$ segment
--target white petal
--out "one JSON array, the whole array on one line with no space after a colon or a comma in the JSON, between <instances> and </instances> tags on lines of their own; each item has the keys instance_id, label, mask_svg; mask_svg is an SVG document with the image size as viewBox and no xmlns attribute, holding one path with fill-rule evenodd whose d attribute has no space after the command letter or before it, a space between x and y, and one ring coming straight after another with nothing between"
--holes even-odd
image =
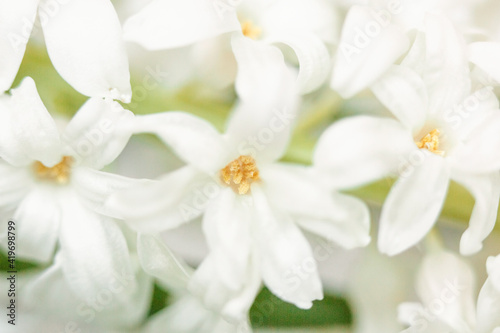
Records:
<instances>
[{"instance_id":1,"label":"white petal","mask_svg":"<svg viewBox=\"0 0 500 333\"><path fill-rule=\"evenodd\" d=\"M139 259L142 266L146 273L160 280L165 284L174 289L185 289L191 274L190 268L174 256L167 246L156 237L152 235L144 234L139 234L137 241L137 250Z\"/></svg>"},{"instance_id":2,"label":"white petal","mask_svg":"<svg viewBox=\"0 0 500 333\"><path fill-rule=\"evenodd\" d=\"M241 29L236 13L235 7L229 2L220 1L192 0L175 1L171 0L155 0L138 13L127 20L124 26L124 38L128 41L136 42L148 49L155 50L184 46L231 31L236 31Z\"/></svg>"},{"instance_id":3,"label":"white petal","mask_svg":"<svg viewBox=\"0 0 500 333\"><path fill-rule=\"evenodd\" d=\"M486 281L481 290L478 297L477 312L477 332L484 333L498 333L500 330L500 316L497 314L500 313L500 291L494 287L492 278L490 276Z\"/></svg>"},{"instance_id":4,"label":"white petal","mask_svg":"<svg viewBox=\"0 0 500 333\"><path fill-rule=\"evenodd\" d=\"M372 90L378 99L392 112L395 117L403 123L406 127L414 132L420 130L426 119L427 111L427 92L423 81L415 72L408 68L396 65L391 67L387 73L372 86Z\"/></svg>"},{"instance_id":5,"label":"white petal","mask_svg":"<svg viewBox=\"0 0 500 333\"><path fill-rule=\"evenodd\" d=\"M76 159L76 163L91 167L99 170L113 161L121 152L127 143L132 133L131 127L134 117L131 111L126 110L118 103L111 100L98 98L91 98L84 104L68 124L63 133L62 138L63 142L68 145L68 154Z\"/></svg>"},{"instance_id":6,"label":"white petal","mask_svg":"<svg viewBox=\"0 0 500 333\"><path fill-rule=\"evenodd\" d=\"M149 233L172 229L195 218L203 213L207 203L219 190L219 185L193 168L189 167L184 167L166 175L158 181L147 181L111 195L106 203L106 209L115 216L125 220L131 228L141 232Z\"/></svg>"},{"instance_id":7,"label":"white petal","mask_svg":"<svg viewBox=\"0 0 500 333\"><path fill-rule=\"evenodd\" d=\"M277 32L286 32L295 34L306 33L315 35L324 41L332 44L337 41L340 28L339 23L339 18L335 10L335 6L327 1L319 0L281 0L273 2L270 6L268 1L263 1L266 3L259 13L258 22L265 34L273 34Z\"/></svg>"},{"instance_id":8,"label":"white petal","mask_svg":"<svg viewBox=\"0 0 500 333\"><path fill-rule=\"evenodd\" d=\"M451 22L446 17L439 15L428 14L425 21L426 43L425 55L424 62L423 77L428 89L429 97L429 106L428 110L430 114L440 114L455 106L456 104L461 103L470 91L470 81L464 41Z\"/></svg>"},{"instance_id":9,"label":"white petal","mask_svg":"<svg viewBox=\"0 0 500 333\"><path fill-rule=\"evenodd\" d=\"M1 52L0 59L0 94L8 90L11 86L15 78L23 58L28 40L31 34L32 29L36 16L36 11L38 6L39 0L12 1L6 0L0 0L0 48Z\"/></svg>"},{"instance_id":10,"label":"white petal","mask_svg":"<svg viewBox=\"0 0 500 333\"><path fill-rule=\"evenodd\" d=\"M450 127L455 131L458 140L467 142L472 131L483 124L485 118L487 118L491 112L496 112L500 109L499 101L492 86L486 86L471 93L455 108L451 109L445 116L445 120L449 123Z\"/></svg>"},{"instance_id":11,"label":"white petal","mask_svg":"<svg viewBox=\"0 0 500 333\"><path fill-rule=\"evenodd\" d=\"M331 182L335 188L350 188L371 182L397 172L404 172L405 162L416 148L409 130L405 129L403 125L392 119L367 116L356 116L347 118L336 122L326 130L320 138L315 149L313 160L316 167L320 170L325 172L325 181Z\"/></svg>"},{"instance_id":12,"label":"white petal","mask_svg":"<svg viewBox=\"0 0 500 333\"><path fill-rule=\"evenodd\" d=\"M465 172L476 173L488 173L500 170L500 135L497 134L500 132L500 110L495 110L487 113L474 127L463 140L463 144L456 148L451 157L451 161L454 167Z\"/></svg>"},{"instance_id":13,"label":"white petal","mask_svg":"<svg viewBox=\"0 0 500 333\"><path fill-rule=\"evenodd\" d=\"M202 299L206 307L219 313L225 318L233 322L238 322L245 319L252 304L261 286L260 272L257 263L254 256L249 262L245 276L245 280L241 281L241 288L235 289L230 288L224 281L224 277L219 275L225 271L219 272L220 266L228 252L212 251L201 264L196 271L189 285L189 291L194 295ZM229 266L226 271L231 268Z\"/></svg>"},{"instance_id":14,"label":"white petal","mask_svg":"<svg viewBox=\"0 0 500 333\"><path fill-rule=\"evenodd\" d=\"M73 291L65 276L62 267L64 259L59 251L53 265L43 270L23 288L20 301L29 311L23 312L28 316L33 313L50 318L61 325L60 327L50 326L50 331L56 330L57 332L67 330L67 322L76 321L81 332L118 332L114 330L110 331L108 327L117 327L117 322L120 328L139 326L144 319L151 303L152 287L151 281L145 273L141 272L136 275L117 275L107 282L106 287L100 290L98 296L87 300L79 298ZM28 332L40 332L40 326L33 330ZM96 324L103 329L96 331ZM133 287L136 282L139 288Z\"/></svg>"},{"instance_id":15,"label":"white petal","mask_svg":"<svg viewBox=\"0 0 500 333\"><path fill-rule=\"evenodd\" d=\"M260 287L260 279L256 265L255 257L252 253L252 235L251 226L252 222L250 208L229 188L225 188L209 203L203 219L203 229L210 249L210 253L195 274L190 286L190 290L203 297L206 304L211 308L220 311L226 316L238 321L244 319Z\"/></svg>"},{"instance_id":16,"label":"white petal","mask_svg":"<svg viewBox=\"0 0 500 333\"><path fill-rule=\"evenodd\" d=\"M299 308L306 309L312 307L312 302L323 298L322 286L317 269L316 263L310 246L304 236L288 217L278 214L269 206L269 202L261 188L257 185L252 187L252 195L254 199L255 213L254 222L258 227L256 237L259 247L262 275L265 285L277 296L287 302L294 304Z\"/></svg>"},{"instance_id":17,"label":"white petal","mask_svg":"<svg viewBox=\"0 0 500 333\"><path fill-rule=\"evenodd\" d=\"M210 250L216 250L223 251L225 254L223 258L215 256L216 259L222 259L222 262L217 263L217 268L221 271L220 275L226 285L232 289L237 289L242 287L241 285L245 278L246 271L250 260L251 244L251 231L250 226L252 222L248 212L248 208L244 206L238 198L236 193L230 188L225 188L220 191L219 195L209 202L203 218L203 230Z\"/></svg>"},{"instance_id":18,"label":"white petal","mask_svg":"<svg viewBox=\"0 0 500 333\"><path fill-rule=\"evenodd\" d=\"M109 0L72 0L58 6L57 12L43 23L43 29L48 53L56 69L63 78L82 94L92 97L109 97L129 103L132 95L127 55L122 39L122 33L121 26L113 6ZM41 6L49 6L49 0L42 0Z\"/></svg>"},{"instance_id":19,"label":"white petal","mask_svg":"<svg viewBox=\"0 0 500 333\"><path fill-rule=\"evenodd\" d=\"M135 132L140 133L146 132L155 134L168 145L169 145L180 158L187 163L211 175L215 174L228 163L228 159L229 151L222 135L210 124L206 121L190 114L179 112L167 112L163 113L136 117Z\"/></svg>"},{"instance_id":20,"label":"white petal","mask_svg":"<svg viewBox=\"0 0 500 333\"><path fill-rule=\"evenodd\" d=\"M17 234L22 241L19 242L16 254L26 259L44 263L48 263L52 258L59 235L59 229L61 218L61 210L59 204L58 195L51 186L40 185L33 188L20 203L13 217L16 224Z\"/></svg>"},{"instance_id":21,"label":"white petal","mask_svg":"<svg viewBox=\"0 0 500 333\"><path fill-rule=\"evenodd\" d=\"M6 212L14 210L18 205L19 203L31 189L33 184L33 180L31 176L31 170L12 166L6 163L2 160L0 160L0 206L2 211Z\"/></svg>"},{"instance_id":22,"label":"white petal","mask_svg":"<svg viewBox=\"0 0 500 333\"><path fill-rule=\"evenodd\" d=\"M464 255L470 255L479 252L483 247L482 242L491 232L495 226L500 198L500 174L498 171L488 175L473 175L463 174L456 172L452 173L452 178L468 189L475 199L475 203L469 223L469 227L462 236L460 243L460 252Z\"/></svg>"},{"instance_id":23,"label":"white petal","mask_svg":"<svg viewBox=\"0 0 500 333\"><path fill-rule=\"evenodd\" d=\"M131 263L125 238L116 223L111 219L101 216L90 211L81 204L78 197L70 191L61 203L62 213L60 244L63 257L63 270L67 281L74 293L83 299L89 301L93 299L103 290L109 288L109 283L118 276L134 277ZM136 287L131 285L126 289L131 293ZM127 296L118 294L118 298Z\"/></svg>"},{"instance_id":24,"label":"white petal","mask_svg":"<svg viewBox=\"0 0 500 333\"><path fill-rule=\"evenodd\" d=\"M22 82L18 88L12 90L12 96L10 102L4 103L0 103L0 117L2 117L0 124L0 151L1 157L11 164L16 165L25 165L35 160L39 161L49 167L54 165L60 162L62 153L59 133L57 129L54 121L43 104L39 96L34 82L31 78L27 77Z\"/></svg>"},{"instance_id":25,"label":"white petal","mask_svg":"<svg viewBox=\"0 0 500 333\"><path fill-rule=\"evenodd\" d=\"M500 292L500 254L499 256L493 257L488 257L486 264L487 268L488 275L491 279L491 281L495 288Z\"/></svg>"},{"instance_id":26,"label":"white petal","mask_svg":"<svg viewBox=\"0 0 500 333\"><path fill-rule=\"evenodd\" d=\"M238 64L238 73L236 81L236 89L240 98L239 104L235 109L230 119L226 133L226 137L237 150L239 155L252 155L259 160L272 161L281 157L284 153L290 138L290 134L296 119L298 110L297 105L298 101L297 88L293 74L286 66L281 52L277 48L234 34L232 41L233 48Z\"/></svg>"},{"instance_id":27,"label":"white petal","mask_svg":"<svg viewBox=\"0 0 500 333\"><path fill-rule=\"evenodd\" d=\"M215 332L220 333L251 333L251 329L247 326L242 326L246 324L241 322L238 326L227 322L218 314L206 309L198 299L190 295L186 295L149 319L145 333L160 333L164 332L187 333L211 333ZM240 327L246 329L241 331Z\"/></svg>"},{"instance_id":28,"label":"white petal","mask_svg":"<svg viewBox=\"0 0 500 333\"><path fill-rule=\"evenodd\" d=\"M418 295L422 299L424 306L428 309L433 309L433 304L436 304L438 299L443 306L439 312L434 314L438 317L438 320L446 324L455 332L472 332L472 328L475 324L475 312L474 303L475 281L474 272L470 266L458 256L447 252L437 252L426 257L421 266L417 276L416 287Z\"/></svg>"},{"instance_id":29,"label":"white petal","mask_svg":"<svg viewBox=\"0 0 500 333\"><path fill-rule=\"evenodd\" d=\"M469 45L468 48L469 60L484 71L496 81L500 83L500 70L498 67L498 60L500 57L500 43L492 42L476 42Z\"/></svg>"},{"instance_id":30,"label":"white petal","mask_svg":"<svg viewBox=\"0 0 500 333\"><path fill-rule=\"evenodd\" d=\"M435 223L439 215L445 200L450 179L450 172L445 159L427 151L421 150L423 157L420 165L414 165L408 175L400 177L389 193L381 213L378 245L380 252L390 255L395 255L411 247L421 240L429 231Z\"/></svg>"},{"instance_id":31,"label":"white petal","mask_svg":"<svg viewBox=\"0 0 500 333\"><path fill-rule=\"evenodd\" d=\"M296 87L293 83L293 74L286 66L283 55L279 49L275 47L254 41L239 34L232 35L232 45L238 65L238 73L235 84L238 95L240 99L247 102L259 97L258 103L265 105L275 101L279 98L273 94L277 92L288 93L293 92ZM282 98L285 96L278 96Z\"/></svg>"},{"instance_id":32,"label":"white petal","mask_svg":"<svg viewBox=\"0 0 500 333\"><path fill-rule=\"evenodd\" d=\"M331 83L332 88L339 92L345 98L350 98L362 90L372 85L409 47L409 39L401 29L392 22L386 22L380 23L373 17L371 8L366 6L352 6L348 13L342 30L342 34L333 69L333 75Z\"/></svg>"},{"instance_id":33,"label":"white petal","mask_svg":"<svg viewBox=\"0 0 500 333\"><path fill-rule=\"evenodd\" d=\"M284 32L271 35L265 40L274 43L282 43L292 48L296 55L299 63L299 73L297 79L297 83L301 93L306 94L318 89L326 80L330 75L331 63L328 49L320 38L312 34L300 33L288 33Z\"/></svg>"},{"instance_id":34,"label":"white petal","mask_svg":"<svg viewBox=\"0 0 500 333\"><path fill-rule=\"evenodd\" d=\"M77 167L72 169L71 182L74 188L77 192L82 200L82 203L88 208L95 212L103 215L116 217L108 209L105 204L106 200L114 193L131 187L146 183L146 181L129 178L114 174L108 173L85 167Z\"/></svg>"},{"instance_id":35,"label":"white petal","mask_svg":"<svg viewBox=\"0 0 500 333\"><path fill-rule=\"evenodd\" d=\"M300 227L327 239L346 248L352 248L366 245L370 241L369 230L370 215L367 206L361 201L352 197L332 192L313 180L309 173L315 170L307 170L303 167L281 164L266 167L260 170L260 176L263 181L265 191L270 201L284 212L288 212L293 215Z\"/></svg>"}]
</instances>

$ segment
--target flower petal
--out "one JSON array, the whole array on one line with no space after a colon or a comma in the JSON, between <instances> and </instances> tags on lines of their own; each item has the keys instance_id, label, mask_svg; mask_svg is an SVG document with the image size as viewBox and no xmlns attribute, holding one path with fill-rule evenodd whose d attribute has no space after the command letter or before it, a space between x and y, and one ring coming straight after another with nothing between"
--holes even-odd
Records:
<instances>
[{"instance_id":1,"label":"flower petal","mask_svg":"<svg viewBox=\"0 0 500 333\"><path fill-rule=\"evenodd\" d=\"M19 242L16 254L23 258L43 263L48 263L52 258L59 235L59 229L61 217L61 212L59 204L58 195L51 186L39 185L32 189L20 203L13 217L13 222L15 220L18 237L23 240Z\"/></svg>"},{"instance_id":2,"label":"flower petal","mask_svg":"<svg viewBox=\"0 0 500 333\"><path fill-rule=\"evenodd\" d=\"M296 119L298 110L298 102L297 87L293 74L286 66L281 52L275 47L256 42L248 38L234 34L232 41L233 48L238 64L238 74L236 80L236 89L240 98L240 102L236 107L230 119L226 133L226 137L237 150L238 155L252 155L258 160L273 161L281 157L284 153L289 141L292 129Z\"/></svg>"},{"instance_id":3,"label":"flower petal","mask_svg":"<svg viewBox=\"0 0 500 333\"><path fill-rule=\"evenodd\" d=\"M495 226L500 198L500 173L496 172L486 175L473 175L463 174L456 172L452 172L452 178L468 189L475 199L475 203L469 223L469 228L463 234L460 243L460 251L462 255L470 255L479 252L483 247L482 242L491 232Z\"/></svg>"},{"instance_id":4,"label":"flower petal","mask_svg":"<svg viewBox=\"0 0 500 333\"><path fill-rule=\"evenodd\" d=\"M14 1L2 0L0 3L0 49L2 53L0 57L0 95L5 91L9 90L15 78L21 64L25 51L27 43L31 34L36 15L39 0Z\"/></svg>"},{"instance_id":5,"label":"flower petal","mask_svg":"<svg viewBox=\"0 0 500 333\"><path fill-rule=\"evenodd\" d=\"M252 195L254 200L255 212L254 222L257 226L257 233L256 237L259 247L262 275L265 285L277 296L283 300L291 303L302 309L307 309L311 307L314 300L321 300L323 296L322 286L317 269L316 263L310 246L304 236L288 217L276 213L270 206L268 200L260 187L257 185L252 187Z\"/></svg>"},{"instance_id":6,"label":"flower petal","mask_svg":"<svg viewBox=\"0 0 500 333\"><path fill-rule=\"evenodd\" d=\"M219 195L209 202L203 218L203 230L210 250L215 250L224 251L226 255L222 258L214 257L218 259L223 259L224 264L220 263L217 268L223 271L220 275L223 279L225 284L232 289L241 288L241 282L245 279L245 275L248 265L251 247L251 231L250 229L251 221L248 210L236 196L236 193L230 188L225 188L220 191Z\"/></svg>"},{"instance_id":7,"label":"flower petal","mask_svg":"<svg viewBox=\"0 0 500 333\"><path fill-rule=\"evenodd\" d=\"M325 172L325 181L329 182L336 188L350 188L368 183L401 171L405 161L416 148L411 133L398 122L392 119L363 116L356 116L347 118L336 122L323 133L318 142L313 157L314 165L321 171Z\"/></svg>"},{"instance_id":8,"label":"flower petal","mask_svg":"<svg viewBox=\"0 0 500 333\"><path fill-rule=\"evenodd\" d=\"M138 326L144 319L151 303L152 287L151 281L147 275L141 271L135 275L116 275L107 281L105 289L99 290L99 295L88 300L80 298L73 292L71 284L64 275L64 258L59 251L52 265L44 269L28 282L21 295L20 301L23 305L23 309L30 309L25 314L35 313L46 318L51 318L61 326L50 325L50 332L67 330L67 322L76 321L81 332L118 332L109 330L109 327L117 327L117 322L121 328ZM36 328L27 332L40 332L40 326ZM87 326L87 322L93 322L92 326ZM103 330L96 330L98 325ZM134 288L136 282L138 287Z\"/></svg>"},{"instance_id":9,"label":"flower petal","mask_svg":"<svg viewBox=\"0 0 500 333\"><path fill-rule=\"evenodd\" d=\"M181 112L164 112L164 113L141 116L137 116L134 129L136 133L154 133L169 146L173 149L176 154L184 161L194 167L211 175L214 175L228 163L229 150L221 134L210 124L205 120L189 114Z\"/></svg>"},{"instance_id":10,"label":"flower petal","mask_svg":"<svg viewBox=\"0 0 500 333\"><path fill-rule=\"evenodd\" d=\"M245 280L241 281L241 288L235 289L230 288L225 282L218 269L226 254L219 251L212 251L203 261L194 274L189 286L189 291L194 295L202 299L205 306L209 309L218 312L229 321L234 322L238 322L244 320L261 287L261 283L260 272L257 266L258 264L254 257L249 262L245 276Z\"/></svg>"},{"instance_id":11,"label":"flower petal","mask_svg":"<svg viewBox=\"0 0 500 333\"><path fill-rule=\"evenodd\" d=\"M409 47L409 40L402 29L392 22L379 23L372 15L371 6L351 6L342 29L342 33L333 68L331 87L337 91L345 98L349 98L373 84Z\"/></svg>"},{"instance_id":12,"label":"flower petal","mask_svg":"<svg viewBox=\"0 0 500 333\"><path fill-rule=\"evenodd\" d=\"M33 183L30 170L26 168L21 168L9 165L2 160L0 160L0 183L0 207L3 212L9 212L15 210L21 201L28 193L32 187Z\"/></svg>"},{"instance_id":13,"label":"flower petal","mask_svg":"<svg viewBox=\"0 0 500 333\"><path fill-rule=\"evenodd\" d=\"M135 186L146 183L148 181L129 178L114 174L108 173L85 167L72 168L71 182L79 196L85 206L94 212L108 216L115 217L105 204L106 200L114 193Z\"/></svg>"},{"instance_id":14,"label":"flower petal","mask_svg":"<svg viewBox=\"0 0 500 333\"><path fill-rule=\"evenodd\" d=\"M218 314L206 309L198 299L190 295L186 295L149 319L144 333L177 332L175 333L210 333L215 332L220 333L251 332L248 326L241 326L249 329L241 332L239 329L241 327L228 323ZM239 325L245 325L244 322Z\"/></svg>"},{"instance_id":15,"label":"flower petal","mask_svg":"<svg viewBox=\"0 0 500 333\"><path fill-rule=\"evenodd\" d=\"M260 176L263 181L265 191L272 204L284 212L289 212L302 228L316 234L344 247L349 249L366 245L370 240L369 232L370 228L370 216L367 206L361 201L349 196L331 192L322 186L319 182L315 182L309 172L314 172L303 167L281 164L271 166L261 169Z\"/></svg>"},{"instance_id":16,"label":"flower petal","mask_svg":"<svg viewBox=\"0 0 500 333\"><path fill-rule=\"evenodd\" d=\"M394 65L390 68L387 73L372 86L372 90L376 96L393 114L400 121L409 129L413 132L419 131L423 126L425 122L427 113L427 92L423 81L415 72L408 68Z\"/></svg>"},{"instance_id":17,"label":"flower petal","mask_svg":"<svg viewBox=\"0 0 500 333\"><path fill-rule=\"evenodd\" d=\"M260 288L261 281L255 257L252 252L252 234L251 229L252 221L249 207L229 188L225 188L209 203L203 219L203 229L211 252L195 273L190 284L190 290L204 299L205 304L210 308L219 311L225 316L236 321L240 321L244 319L253 302L257 292Z\"/></svg>"},{"instance_id":18,"label":"flower petal","mask_svg":"<svg viewBox=\"0 0 500 333\"><path fill-rule=\"evenodd\" d=\"M269 1L264 1L264 5L259 13L258 22L265 34L273 34L279 32L306 33L315 35L325 42L333 44L337 41L340 28L339 23L341 16L337 14L335 6L327 1L317 0L278 0L269 5Z\"/></svg>"},{"instance_id":19,"label":"flower petal","mask_svg":"<svg viewBox=\"0 0 500 333\"><path fill-rule=\"evenodd\" d=\"M296 55L299 63L299 73L297 79L297 83L301 93L306 94L318 89L326 80L329 76L331 66L330 55L327 48L321 39L313 34L299 33L288 33L285 32L273 34L265 40L272 43L282 43L292 48Z\"/></svg>"},{"instance_id":20,"label":"flower petal","mask_svg":"<svg viewBox=\"0 0 500 333\"><path fill-rule=\"evenodd\" d=\"M128 223L130 227L138 231L148 233L172 229L195 218L203 213L207 203L219 190L218 184L198 171L191 167L184 167L166 175L158 181L144 181L144 183L135 185L111 195L105 204L107 211L111 212L113 216L123 219Z\"/></svg>"},{"instance_id":21,"label":"flower petal","mask_svg":"<svg viewBox=\"0 0 500 333\"><path fill-rule=\"evenodd\" d=\"M452 156L450 156L450 160L454 167L459 170L470 173L489 173L494 172L500 169L500 137L498 134L500 131L500 110L495 110L489 112L482 117L463 140L463 143L454 151Z\"/></svg>"},{"instance_id":22,"label":"flower petal","mask_svg":"<svg viewBox=\"0 0 500 333\"><path fill-rule=\"evenodd\" d=\"M471 86L468 67L468 63L466 57L466 47L465 42L455 28L450 20L442 15L428 14L425 21L426 42L425 55L422 74L427 87L429 98L429 103L428 112L432 115L438 115L454 107L461 102L470 93Z\"/></svg>"},{"instance_id":23,"label":"flower petal","mask_svg":"<svg viewBox=\"0 0 500 333\"><path fill-rule=\"evenodd\" d=\"M192 274L191 269L185 264L177 259L164 243L162 242L155 236L146 234L138 234L137 245L138 256L141 264L146 273L160 280L166 285L174 289L185 289L191 274Z\"/></svg>"},{"instance_id":24,"label":"flower petal","mask_svg":"<svg viewBox=\"0 0 500 333\"><path fill-rule=\"evenodd\" d=\"M198 0L185 0L181 1L163 0L154 0L138 13L127 20L124 25L124 40L135 42L150 50L157 50L184 46L225 33L241 29L236 13L235 7L230 2Z\"/></svg>"},{"instance_id":25,"label":"flower petal","mask_svg":"<svg viewBox=\"0 0 500 333\"><path fill-rule=\"evenodd\" d=\"M478 297L477 308L477 332L484 333L488 333L490 332L495 333L500 332L500 318L497 313L500 313L500 291L494 287L491 277L486 280L486 281L481 290Z\"/></svg>"},{"instance_id":26,"label":"flower petal","mask_svg":"<svg viewBox=\"0 0 500 333\"><path fill-rule=\"evenodd\" d=\"M115 279L117 275L133 279L134 275L126 241L120 229L113 220L92 212L82 205L74 192L68 192L63 203L61 204L62 214L60 242L63 259L63 270L67 281L74 293L84 300L91 301L103 290L108 288L109 282ZM136 288L134 282L126 289L131 292ZM125 297L125 295L117 295L117 297Z\"/></svg>"},{"instance_id":27,"label":"flower petal","mask_svg":"<svg viewBox=\"0 0 500 333\"><path fill-rule=\"evenodd\" d=\"M9 163L16 166L28 164L35 160L42 162L46 166L50 167L60 162L62 153L59 133L57 129L54 121L43 104L39 96L33 79L28 77L23 80L18 88L12 90L12 96L9 102L4 103L0 102L0 115L3 119L0 120L0 151L1 157Z\"/></svg>"},{"instance_id":28,"label":"flower petal","mask_svg":"<svg viewBox=\"0 0 500 333\"><path fill-rule=\"evenodd\" d=\"M424 150L420 150L424 155L421 163L412 167L406 176L401 176L391 190L385 202L381 213L378 246L380 251L388 255L395 255L411 247L421 240L429 231L435 223L439 215L445 200L450 179L450 172L445 159Z\"/></svg>"},{"instance_id":29,"label":"flower petal","mask_svg":"<svg viewBox=\"0 0 500 333\"><path fill-rule=\"evenodd\" d=\"M67 150L67 154L75 158L76 163L94 168L99 170L113 161L121 153L128 141L132 133L131 127L134 117L131 111L126 110L118 103L111 100L98 98L90 98L80 109L72 119L65 129L62 136L63 142L68 145Z\"/></svg>"},{"instance_id":30,"label":"flower petal","mask_svg":"<svg viewBox=\"0 0 500 333\"><path fill-rule=\"evenodd\" d=\"M500 57L500 43L492 42L476 42L468 45L469 60L484 71L496 81L500 83L500 70L498 67L498 60Z\"/></svg>"},{"instance_id":31,"label":"flower petal","mask_svg":"<svg viewBox=\"0 0 500 333\"><path fill-rule=\"evenodd\" d=\"M72 0L58 6L57 12L43 23L43 29L48 53L56 69L63 78L82 94L92 97L108 97L129 103L132 95L127 54L123 43L121 26L113 6L109 0ZM41 6L50 6L47 0L42 0Z\"/></svg>"},{"instance_id":32,"label":"flower petal","mask_svg":"<svg viewBox=\"0 0 500 333\"><path fill-rule=\"evenodd\" d=\"M474 294L475 290L475 276L471 267L463 260L458 256L448 252L440 252L434 254L428 255L422 263L417 276L416 289L419 296L422 300L424 305L427 309L432 308L433 304L438 300L445 303L439 313L436 313L438 320L444 323L449 327L450 331L459 332L472 332L475 324Z\"/></svg>"}]
</instances>

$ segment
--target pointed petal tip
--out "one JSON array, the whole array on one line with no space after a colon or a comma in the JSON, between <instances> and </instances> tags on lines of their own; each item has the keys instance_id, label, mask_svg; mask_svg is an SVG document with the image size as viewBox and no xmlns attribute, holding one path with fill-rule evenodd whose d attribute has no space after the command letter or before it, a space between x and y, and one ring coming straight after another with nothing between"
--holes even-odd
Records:
<instances>
[{"instance_id":1,"label":"pointed petal tip","mask_svg":"<svg viewBox=\"0 0 500 333\"><path fill-rule=\"evenodd\" d=\"M469 232L468 234L466 230L462 236L461 240L460 241L460 254L464 256L470 256L475 254L482 250L483 246L482 242L475 241L470 238L472 237L469 237Z\"/></svg>"}]
</instances>

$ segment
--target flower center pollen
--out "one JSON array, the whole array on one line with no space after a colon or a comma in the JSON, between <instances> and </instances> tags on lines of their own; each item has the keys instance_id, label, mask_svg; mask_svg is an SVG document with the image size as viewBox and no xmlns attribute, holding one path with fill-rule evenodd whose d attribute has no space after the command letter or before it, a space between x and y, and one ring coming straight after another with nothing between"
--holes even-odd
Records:
<instances>
[{"instance_id":1,"label":"flower center pollen","mask_svg":"<svg viewBox=\"0 0 500 333\"><path fill-rule=\"evenodd\" d=\"M246 194L250 190L250 186L252 182L259 180L259 171L257 167L256 162L251 156L244 155L239 157L230 163L225 167L221 171L220 177L224 183L230 186L241 195Z\"/></svg>"},{"instance_id":2,"label":"flower center pollen","mask_svg":"<svg viewBox=\"0 0 500 333\"><path fill-rule=\"evenodd\" d=\"M445 152L440 150L439 149L439 137L441 133L438 129L434 129L426 135L418 142L416 142L417 147L421 149L426 149L431 152L438 155L443 156L444 156Z\"/></svg>"},{"instance_id":3,"label":"flower center pollen","mask_svg":"<svg viewBox=\"0 0 500 333\"><path fill-rule=\"evenodd\" d=\"M38 179L51 181L61 185L67 184L69 182L71 170L71 166L73 162L73 158L65 155L59 163L52 167L47 167L42 162L36 161L33 165L33 169L35 174Z\"/></svg>"},{"instance_id":4,"label":"flower center pollen","mask_svg":"<svg viewBox=\"0 0 500 333\"><path fill-rule=\"evenodd\" d=\"M262 33L262 29L256 26L252 21L248 20L244 20L241 24L242 31L243 35L254 40L258 39Z\"/></svg>"}]
</instances>

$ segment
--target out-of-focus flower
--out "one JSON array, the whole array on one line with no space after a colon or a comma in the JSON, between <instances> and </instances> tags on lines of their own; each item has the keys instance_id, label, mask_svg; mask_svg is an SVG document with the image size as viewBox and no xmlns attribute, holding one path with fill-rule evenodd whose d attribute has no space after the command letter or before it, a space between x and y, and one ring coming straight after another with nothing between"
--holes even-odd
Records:
<instances>
[{"instance_id":1,"label":"out-of-focus flower","mask_svg":"<svg viewBox=\"0 0 500 333\"><path fill-rule=\"evenodd\" d=\"M93 296L109 282L114 271L123 271L128 274L133 274L128 249L121 230L103 207L105 197L113 191L130 185L134 180L99 171L114 160L128 141L131 133L125 128L133 118L133 113L125 110L117 103L107 99L92 98L87 101L63 130L59 131L38 95L34 81L30 78L25 78L18 89L12 89L12 96L2 96L0 100L0 160L1 184L0 200L1 215L5 218L13 218L20 241L16 253L18 257L43 263L48 263L52 259L57 243L62 256L61 265L66 279L73 292L83 299ZM2 248L7 247L7 233L4 229L1 239Z\"/></svg>"},{"instance_id":2,"label":"out-of-focus flower","mask_svg":"<svg viewBox=\"0 0 500 333\"><path fill-rule=\"evenodd\" d=\"M361 0L348 0L343 4L348 8L334 62L331 86L345 98L350 98L365 89L369 88L378 79L388 71L391 65L399 63L400 59L409 49L410 43L415 41L415 32L421 29L425 29L426 15L439 13L452 21L466 39L467 43L471 43L471 61L486 70L498 80L499 76L498 70L494 64L500 53L500 49L491 38L493 33L491 28L480 27L479 23L478 12L485 7L491 10L491 5L485 6L486 0L463 0L459 1L447 0L424 0L420 1L404 0L377 0L373 1Z\"/></svg>"},{"instance_id":3,"label":"out-of-focus flower","mask_svg":"<svg viewBox=\"0 0 500 333\"><path fill-rule=\"evenodd\" d=\"M416 282L416 291L422 303L402 303L399 308L399 316L401 321L410 327L404 331L409 333L424 332L491 333L500 332L500 318L498 314L500 310L500 290L499 285L500 257L489 257L487 263L488 277L480 291L476 305L475 300L476 279L473 269L461 258L449 252L439 251L427 256L421 265Z\"/></svg>"},{"instance_id":4,"label":"out-of-focus flower","mask_svg":"<svg viewBox=\"0 0 500 333\"><path fill-rule=\"evenodd\" d=\"M427 20L427 30L416 38L419 40L401 66L393 66L388 73L373 86L373 91L378 98L393 114L398 120L366 116L354 117L340 121L327 130L319 141L315 155L315 165L330 173L330 179L334 187L350 187L363 184L395 173L401 175L387 197L382 211L378 242L380 251L393 256L414 245L424 237L437 220L447 194L450 178L464 185L477 200L468 228L462 237L460 246L462 254L472 254L482 249L482 242L492 230L495 223L500 193L500 114L497 98L488 87L472 92L465 51L465 44L448 20L440 16L428 15Z\"/></svg>"},{"instance_id":5,"label":"out-of-focus flower","mask_svg":"<svg viewBox=\"0 0 500 333\"><path fill-rule=\"evenodd\" d=\"M48 53L56 69L63 78L77 90L86 96L108 98L129 102L131 98L130 76L128 68L128 60L123 43L121 26L113 6L109 0L78 0L64 1L34 0L18 1L0 0L0 47L2 54L0 65L0 92L7 91L11 86L20 66L32 29L40 28L33 24L38 14L43 31Z\"/></svg>"},{"instance_id":6,"label":"out-of-focus flower","mask_svg":"<svg viewBox=\"0 0 500 333\"><path fill-rule=\"evenodd\" d=\"M269 289L279 297L302 308L309 308L314 300L322 298L322 288L311 248L298 227L328 238L346 248L365 246L369 241L369 212L362 202L351 197L331 192L322 186L310 168L277 162L286 149L297 110L296 84L280 53L276 48L235 36L234 41L239 70L236 86L241 100L234 111L225 134L221 135L205 121L179 112L137 117L138 131L154 132L173 149L189 165L163 177L159 182L143 187L136 187L115 196L109 201L110 206L137 230L158 231L176 227L203 213L203 229L208 242L210 253L195 273L189 288L203 298L205 303L229 317L240 320L247 313L263 280ZM206 195L199 206L199 191L204 191Z\"/></svg>"},{"instance_id":7,"label":"out-of-focus flower","mask_svg":"<svg viewBox=\"0 0 500 333\"><path fill-rule=\"evenodd\" d=\"M256 1L228 0L186 0L181 3L167 0L156 0L132 17L124 25L124 36L126 40L136 42L150 50L156 50L180 47L203 41L226 33L238 31L247 37L271 44L283 44L293 49L299 64L298 82L301 91L305 93L315 90L328 78L330 66L330 56L326 44L330 45L336 42L337 19L334 7L323 0L262 0ZM205 51L217 54L218 61L224 60L224 46L215 44L218 51L211 47L205 47ZM239 45L233 44L233 49Z\"/></svg>"}]
</instances>

